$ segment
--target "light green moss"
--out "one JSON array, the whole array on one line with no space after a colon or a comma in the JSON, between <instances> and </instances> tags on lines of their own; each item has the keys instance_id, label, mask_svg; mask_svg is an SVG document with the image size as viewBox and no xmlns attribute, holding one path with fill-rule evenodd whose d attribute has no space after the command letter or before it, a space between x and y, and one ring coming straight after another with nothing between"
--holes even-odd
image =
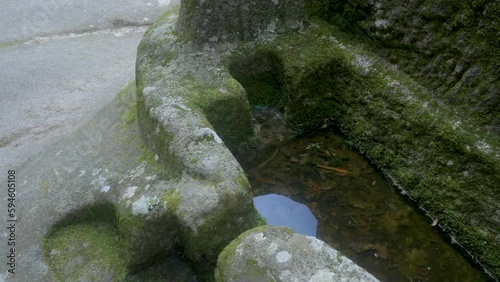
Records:
<instances>
[{"instance_id":1,"label":"light green moss","mask_svg":"<svg viewBox=\"0 0 500 282\"><path fill-rule=\"evenodd\" d=\"M247 177L246 178L246 174L242 171L239 176L238 175L235 179L235 183L247 190L250 191L251 189L251 187Z\"/></svg>"},{"instance_id":2,"label":"light green moss","mask_svg":"<svg viewBox=\"0 0 500 282\"><path fill-rule=\"evenodd\" d=\"M10 42L1 42L0 45L0 49L12 47L18 45L22 44L20 43L22 42L12 41Z\"/></svg>"},{"instance_id":3,"label":"light green moss","mask_svg":"<svg viewBox=\"0 0 500 282\"><path fill-rule=\"evenodd\" d=\"M41 183L41 188L40 186L41 191L44 196L47 196L49 187L47 179L44 179Z\"/></svg>"},{"instance_id":4,"label":"light green moss","mask_svg":"<svg viewBox=\"0 0 500 282\"><path fill-rule=\"evenodd\" d=\"M145 221L143 217L139 215L132 214L132 210L124 204L120 204L117 209L117 216L118 228L119 234L124 246L130 246L130 247L134 246L133 241L137 239L133 236L138 230L142 229L145 225Z\"/></svg>"},{"instance_id":5,"label":"light green moss","mask_svg":"<svg viewBox=\"0 0 500 282\"><path fill-rule=\"evenodd\" d=\"M136 121L137 119L137 107L136 102L133 102L129 108L124 112L122 116L122 120L126 123L129 124Z\"/></svg>"},{"instance_id":6,"label":"light green moss","mask_svg":"<svg viewBox=\"0 0 500 282\"><path fill-rule=\"evenodd\" d=\"M175 214L175 211L179 205L181 200L181 196L180 192L175 189L168 189L164 196L160 196L160 200L166 204L168 213L173 214Z\"/></svg>"},{"instance_id":7,"label":"light green moss","mask_svg":"<svg viewBox=\"0 0 500 282\"><path fill-rule=\"evenodd\" d=\"M198 268L197 271L202 276L213 277L214 271L219 254L230 242L243 232L257 226L263 223L261 217L255 209L252 203L247 201L247 199L242 199L243 195L232 195L221 199L219 207L206 217L202 225L198 226L197 231L195 235L188 227L184 227L182 232L181 241L186 253ZM248 203L244 207L241 203Z\"/></svg>"},{"instance_id":8,"label":"light green moss","mask_svg":"<svg viewBox=\"0 0 500 282\"><path fill-rule=\"evenodd\" d=\"M137 120L137 103L133 96L136 92L136 84L135 80L127 84L118 94L116 98L119 103L123 105L124 110L121 116L122 120L127 124L131 124Z\"/></svg>"},{"instance_id":9,"label":"light green moss","mask_svg":"<svg viewBox=\"0 0 500 282\"><path fill-rule=\"evenodd\" d=\"M145 36L147 36L152 31L157 29L166 22L170 21L172 16L174 16L178 15L180 8L180 4L174 6L165 12L155 20L155 21L146 31L144 35Z\"/></svg>"},{"instance_id":10,"label":"light green moss","mask_svg":"<svg viewBox=\"0 0 500 282\"><path fill-rule=\"evenodd\" d=\"M155 22L156 25L160 25L161 23L165 21L169 18L173 16L177 16L179 14L180 8L181 5L179 4L174 6L165 12L159 17L157 19ZM152 28L154 28L153 26Z\"/></svg>"},{"instance_id":11,"label":"light green moss","mask_svg":"<svg viewBox=\"0 0 500 282\"><path fill-rule=\"evenodd\" d=\"M48 236L43 242L44 256L58 281L78 281L82 280L91 281L101 281L105 279L110 279L113 281L121 281L127 276L127 269L121 245L117 237L116 231L111 225L103 223L81 223L79 224L71 225Z\"/></svg>"},{"instance_id":12,"label":"light green moss","mask_svg":"<svg viewBox=\"0 0 500 282\"><path fill-rule=\"evenodd\" d=\"M243 95L244 91L243 87L233 78L229 77L224 79L222 84L213 84L204 82L197 79L186 80L183 84L187 91L189 99L187 103L192 110L200 109L214 129L230 150L235 150L240 144L247 143L251 143L254 137L249 105Z\"/></svg>"},{"instance_id":13,"label":"light green moss","mask_svg":"<svg viewBox=\"0 0 500 282\"><path fill-rule=\"evenodd\" d=\"M264 225L263 226L259 226L250 230L245 231L232 241L221 251L217 261L217 267L215 270L215 281L220 282L224 281L223 271L230 273L232 272L231 266L234 260L236 249L238 246L249 234L261 232L265 232L270 226ZM253 264L250 262L251 266ZM253 270L258 270L257 268Z\"/></svg>"}]
</instances>

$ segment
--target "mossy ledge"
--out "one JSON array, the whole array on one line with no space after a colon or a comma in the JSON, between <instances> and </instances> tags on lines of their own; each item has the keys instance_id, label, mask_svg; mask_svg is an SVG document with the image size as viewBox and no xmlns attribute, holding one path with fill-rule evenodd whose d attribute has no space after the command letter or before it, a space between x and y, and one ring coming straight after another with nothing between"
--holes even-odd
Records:
<instances>
[{"instance_id":1,"label":"mossy ledge","mask_svg":"<svg viewBox=\"0 0 500 282\"><path fill-rule=\"evenodd\" d=\"M45 252L45 257L57 281L79 281L83 280L94 281L121 281L126 277L128 273L125 256L119 241L116 230L112 225L102 222L83 222L71 225L57 231L53 232L46 238L42 244Z\"/></svg>"},{"instance_id":2,"label":"mossy ledge","mask_svg":"<svg viewBox=\"0 0 500 282\"><path fill-rule=\"evenodd\" d=\"M400 71L410 75L422 85L432 90L432 97L443 105L451 108L457 113L464 112L478 124L497 134L500 134L500 98L499 94L500 84L498 77L500 66L500 43L498 34L500 29L500 2L479 0L464 1L454 0L420 1L412 0L403 2L395 0L378 1L356 0L349 1L345 0L333 1L312 0L307 2L307 13L312 17L324 20L355 36L360 37L365 42L365 46L397 66Z\"/></svg>"},{"instance_id":3,"label":"mossy ledge","mask_svg":"<svg viewBox=\"0 0 500 282\"><path fill-rule=\"evenodd\" d=\"M115 282L123 279L128 273L126 259L121 242L118 238L118 232L116 226L116 212L114 206L106 201L86 206L67 215L51 228L42 243L44 258L48 263L54 275L58 281L69 281L83 279L100 280L112 278Z\"/></svg>"},{"instance_id":4,"label":"mossy ledge","mask_svg":"<svg viewBox=\"0 0 500 282\"><path fill-rule=\"evenodd\" d=\"M59 281L89 280L94 281L122 281L128 275L149 265L156 256L165 256L176 242L177 234L176 222L170 212L158 217L135 215L123 196L128 187L152 186L157 178L169 179L168 174L163 166L155 162L143 145L136 122L135 81L128 84L117 96L112 103L105 107L88 126L95 131L89 131L103 143L96 145L90 151L87 146L83 151L87 154L78 175L68 179L55 180L48 177L40 182L42 195L53 198L52 194L75 193L73 187L81 187L78 195L72 198L67 196L62 201L66 208L51 212L54 216L53 222L42 240L43 256L50 269L50 273ZM83 145L77 142L85 138L79 135L71 138L74 142L69 143L70 152L60 153L72 163L80 163L74 160L74 148ZM91 168L99 179L105 179L107 184L83 177ZM102 166L106 166L104 170L113 172L105 176L99 175ZM138 188L137 192L144 193L144 188ZM84 128L82 132L88 132L89 128ZM96 133L95 126L101 127ZM106 124L102 125L104 119Z\"/></svg>"},{"instance_id":5,"label":"mossy ledge","mask_svg":"<svg viewBox=\"0 0 500 282\"><path fill-rule=\"evenodd\" d=\"M196 52L190 42L174 29L176 17L167 11L146 33L139 46L136 71L138 120L142 135L148 147L158 161L163 164L171 176L172 190L159 196L161 201L170 201L166 208L176 217L179 228L179 243L195 266L199 266L197 270L202 279L211 280L218 255L224 247L241 233L258 225L262 221L254 207L250 187L242 169L229 150L237 151L239 146L250 146L255 141L249 105L243 88L229 73L221 62L222 56L216 51ZM200 67L200 63L214 67L207 68Z\"/></svg>"},{"instance_id":6,"label":"mossy ledge","mask_svg":"<svg viewBox=\"0 0 500 282\"><path fill-rule=\"evenodd\" d=\"M247 231L241 234L229 244L228 244L220 254L218 258L218 266L215 271L215 281L224 281L223 276L220 269L226 269L230 268L225 263L234 261L236 249L245 238L250 234L260 232L264 232L270 227L267 225L263 225ZM260 278L265 275L260 274L266 274L266 270L260 267L254 265L250 259L247 264L243 267L248 270L248 274L253 275Z\"/></svg>"}]
</instances>

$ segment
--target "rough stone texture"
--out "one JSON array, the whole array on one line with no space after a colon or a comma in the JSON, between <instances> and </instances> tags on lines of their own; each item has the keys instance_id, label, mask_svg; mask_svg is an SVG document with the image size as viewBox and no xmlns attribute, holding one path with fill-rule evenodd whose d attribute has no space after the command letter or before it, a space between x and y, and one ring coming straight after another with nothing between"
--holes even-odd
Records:
<instances>
[{"instance_id":1,"label":"rough stone texture","mask_svg":"<svg viewBox=\"0 0 500 282\"><path fill-rule=\"evenodd\" d=\"M356 24L369 16L374 5L383 5L382 14L398 13L399 5L393 7L385 2L376 3L360 1L309 1L304 7L304 12L291 13L289 30L284 25L269 32L257 23L268 23L270 14L259 14L257 9L247 30L264 30L257 36L234 36L234 18L246 18L244 14L232 15L241 4L233 3L226 9L212 10L209 19L228 19L227 27L217 30L205 20L203 11L208 11L215 1L184 1L177 29L168 26L164 18L146 38L143 47L149 55L140 58L138 68L139 77L155 77L169 83L162 88L173 93L197 81L204 81L204 88L221 89L215 84L226 85L230 82L234 89L239 89L228 72L244 86L251 103L270 104L283 111L289 124L300 132L327 125L338 126L348 138L350 143L374 162L397 188L432 218L439 220L438 227L448 233L453 243L465 248L493 276L500 277L500 245L499 182L500 168L499 139L494 130L498 107L489 102L498 98L495 87L485 92L469 83L470 90L482 92L473 98L481 107L465 103L447 103L431 80L427 80L414 71L401 72L402 62L409 62L408 55L421 57L429 47L437 55L448 52L432 45L433 40L426 40L421 50L401 50L392 46L381 46L360 33L369 26ZM214 113L207 111L197 90L183 97L197 97L192 104L199 105L223 140L231 148L245 142L251 134L250 123L240 123L237 127L229 122L229 128L242 130L241 138L230 138L221 131L228 125L217 125ZM492 52L476 59L486 71L485 82L476 72L479 85L496 85L497 81L488 75L495 73L495 45L488 47ZM238 119L233 112L232 121L244 121L246 107L244 98L230 108L218 102L218 112L238 108ZM151 81L138 86L140 99L146 100L148 107L153 108L149 98L163 95L147 94L153 85ZM152 71L143 60L153 61L171 57L172 50L177 57ZM187 67L190 71L182 74L178 65L198 64L199 68ZM380 29L387 24L382 17L372 20ZM432 77L434 72L446 77L446 70L431 69L427 73ZM485 25L477 25L477 30L491 34L491 30L482 29ZM493 30L498 26L492 17L485 16L493 25ZM210 97L216 97L220 91L213 91ZM458 81L456 86L468 93ZM440 10L429 4L436 14ZM299 20L302 14L308 15L306 19ZM265 7L269 1L259 1ZM476 43L482 51L482 43ZM466 76L459 76L467 82ZM232 96L238 97L238 90ZM217 40L208 40L215 36Z\"/></svg>"},{"instance_id":2,"label":"rough stone texture","mask_svg":"<svg viewBox=\"0 0 500 282\"><path fill-rule=\"evenodd\" d=\"M24 0L15 2L5 2L0 14L0 24L3 28L0 38L0 47L3 43L15 41L24 41L34 37L51 36L55 34L82 33L94 30L110 29L120 26L142 26L149 25L168 8L179 3L179 0L139 1L135 0L117 1L103 1L91 0L83 2L77 4L69 0Z\"/></svg>"},{"instance_id":3,"label":"rough stone texture","mask_svg":"<svg viewBox=\"0 0 500 282\"><path fill-rule=\"evenodd\" d=\"M247 206L250 194L245 192L248 185L246 177L226 146L236 149L246 143L251 144L254 138L249 106L243 87L229 74L228 65L224 62L235 48L233 44L225 44L200 47L199 42L195 40L185 42L179 39L178 33L174 29L175 15L167 13L147 32L139 47L137 63L137 87L139 122L144 137L151 149L158 154L160 162L164 162L171 172L183 179L187 179L182 185L183 189L179 189L180 197L191 204L176 209L182 228L181 238L189 256L198 264L208 264L213 256L218 254L230 240L251 227L256 220L244 215L252 214L254 206ZM199 214L210 214L210 224L199 220ZM232 199L224 199L229 195L235 195ZM316 276L324 274L320 271ZM298 265L305 263L298 261Z\"/></svg>"},{"instance_id":4,"label":"rough stone texture","mask_svg":"<svg viewBox=\"0 0 500 282\"><path fill-rule=\"evenodd\" d=\"M33 158L17 171L18 190L17 199L18 208L16 247L17 260L16 275L1 274L9 281L120 281L141 277L158 281L171 277L183 277L190 281L196 281L189 266L175 257L179 247L185 251L196 249L196 254L207 258L211 255L217 256L220 250L215 249L219 245L225 245L238 235L226 234L226 226L239 232L231 223L236 222L245 230L254 226L258 217L253 208L252 197L245 190L236 195L228 193L215 194L216 186L207 187L187 176L177 177L162 165L157 156L147 150L141 136L137 122L137 110L135 100L135 84L131 84L109 105L99 112L92 122L70 137L61 141L51 149ZM140 271L166 254L177 266L161 272L147 271L128 278L129 273ZM225 207L232 208L223 200L230 201L239 207L242 212L232 210L222 223L216 220L224 217ZM180 236L190 233L196 241L181 241ZM245 179L241 179L235 187L246 187ZM207 239L202 227L212 231ZM217 214L211 214L210 210L216 210ZM192 189L200 189L194 193ZM220 209L217 204L224 205Z\"/></svg>"},{"instance_id":5,"label":"rough stone texture","mask_svg":"<svg viewBox=\"0 0 500 282\"><path fill-rule=\"evenodd\" d=\"M54 148L33 159L19 170L19 234L18 281L51 281L56 275L63 280L94 279L120 279L126 276L125 270L138 270L154 257L172 251L178 241L192 261L213 267L219 252L240 233L257 225L259 218L252 204L252 198L245 175L229 151L251 146L254 136L247 97L257 97L256 102L271 103L283 110L289 123L299 130L306 130L332 123L342 129L352 144L374 160L389 177L432 216L439 219L439 225L452 235L454 241L468 248L496 277L500 277L500 210L498 137L485 131L475 118L461 115L435 101L432 88L398 71L396 67L386 62L368 42L345 33L328 23L311 18L300 22L301 2L290 2L290 14L274 8L271 14L259 9L272 3L282 7L283 1L236 1L228 4L227 9L213 10L210 18L219 23L229 22L217 31L203 19L211 4L217 6L217 1L184 1L181 19L176 27L178 9L168 12L147 32L139 47L137 63L137 117L145 146L138 133L134 108L126 110L130 99L119 100L101 112L92 123ZM59 273L52 257L87 245L86 238L100 228L99 221L106 226L96 242L113 244L114 234L118 234L124 255L114 267L100 269L96 266L109 264L76 255L68 266ZM79 228L90 230L74 241L74 248L55 249L54 245ZM245 19L240 7L257 8L242 26L235 19ZM82 265L90 267L91 275L83 277L73 270ZM275 27L267 17L280 18ZM28 185L38 192L22 193ZM234 33L233 27L244 28L242 33ZM281 253L279 260L288 259L287 253ZM68 273L77 277L60 277ZM108 262L113 262L117 258L110 256Z\"/></svg>"},{"instance_id":6,"label":"rough stone texture","mask_svg":"<svg viewBox=\"0 0 500 282\"><path fill-rule=\"evenodd\" d=\"M433 98L457 111L465 111L475 119L477 123L487 127L493 133L500 134L500 86L499 74L500 66L500 2L477 0L469 1L449 0L427 1L413 0L409 1L385 0L369 1L365 0L345 1L328 1L314 0L308 2L310 10L314 10L313 14L341 27L348 32L357 31L370 37L377 45L377 52L393 63L397 64L400 70L411 75L425 86L433 90Z\"/></svg>"},{"instance_id":7,"label":"rough stone texture","mask_svg":"<svg viewBox=\"0 0 500 282\"><path fill-rule=\"evenodd\" d=\"M179 180L178 188L179 206L175 212L181 226L182 234L181 239L188 255L199 265L214 265L218 254L228 243L242 232L255 226L260 217L254 208L248 182L242 169L227 147L251 141L253 137L249 105L245 98L243 88L226 72L221 64L222 55L211 48L207 48L202 51L195 51L192 46L177 39L173 31L176 15L168 12L147 32L139 47L137 62L137 93L139 122L143 136L151 149L157 154L160 162L166 165L173 177Z\"/></svg>"},{"instance_id":8,"label":"rough stone texture","mask_svg":"<svg viewBox=\"0 0 500 282\"><path fill-rule=\"evenodd\" d=\"M304 0L276 0L260 1L252 0L248 1L214 0L189 0L182 3L179 15L179 20L177 27L183 37L187 37L200 43L215 42L247 41L260 37L274 34L276 29L281 30L292 27L297 25L302 18L304 13Z\"/></svg>"},{"instance_id":9,"label":"rough stone texture","mask_svg":"<svg viewBox=\"0 0 500 282\"><path fill-rule=\"evenodd\" d=\"M322 241L314 237L299 234L286 227L278 227L265 225L245 232L226 247L219 257L216 272L216 281L224 282L249 281L285 281L289 282L308 281L312 282L327 281L364 281L378 281L377 279L356 264Z\"/></svg>"},{"instance_id":10,"label":"rough stone texture","mask_svg":"<svg viewBox=\"0 0 500 282\"><path fill-rule=\"evenodd\" d=\"M384 171L391 182L432 217L439 219L441 228L450 234L453 241L463 245L492 270L498 269L500 225L498 191L500 160L498 139L483 130L466 116L456 114L451 110L441 106L432 99L430 91L402 73L382 59L364 48L364 43L357 41L333 27L317 22L296 36L292 33L279 36L271 45L249 44L235 55L231 67L232 73L249 91L249 96L263 95L260 91L251 92L260 85L274 85L274 87L260 87L268 90L269 97L285 97L277 108L282 108L289 124L302 131L330 124L339 127L349 139L349 141ZM246 73L246 69L259 70L256 76ZM278 65L270 68L261 66Z\"/></svg>"}]
</instances>

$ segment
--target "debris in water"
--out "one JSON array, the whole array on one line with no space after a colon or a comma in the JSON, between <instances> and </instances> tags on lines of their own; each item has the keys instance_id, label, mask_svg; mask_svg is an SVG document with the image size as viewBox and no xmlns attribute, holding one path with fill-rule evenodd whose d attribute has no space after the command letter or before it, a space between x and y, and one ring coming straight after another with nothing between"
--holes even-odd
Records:
<instances>
[{"instance_id":1,"label":"debris in water","mask_svg":"<svg viewBox=\"0 0 500 282\"><path fill-rule=\"evenodd\" d=\"M376 244L374 247L377 253L378 257L382 258L383 259L387 259L389 258L388 249L387 251L387 246L385 245L380 244Z\"/></svg>"},{"instance_id":2,"label":"debris in water","mask_svg":"<svg viewBox=\"0 0 500 282\"><path fill-rule=\"evenodd\" d=\"M321 186L318 184L313 180L309 178L307 179L308 187L310 188L315 192L320 192L321 190L325 190L325 191L333 189L333 186L330 185L326 186Z\"/></svg>"},{"instance_id":3,"label":"debris in water","mask_svg":"<svg viewBox=\"0 0 500 282\"><path fill-rule=\"evenodd\" d=\"M438 223L439 219L435 218L437 219L434 219L431 225L432 226L436 226Z\"/></svg>"},{"instance_id":4,"label":"debris in water","mask_svg":"<svg viewBox=\"0 0 500 282\"><path fill-rule=\"evenodd\" d=\"M337 172L339 175L343 176L349 174L349 171L340 168L327 166L318 164L316 166L320 168Z\"/></svg>"}]
</instances>

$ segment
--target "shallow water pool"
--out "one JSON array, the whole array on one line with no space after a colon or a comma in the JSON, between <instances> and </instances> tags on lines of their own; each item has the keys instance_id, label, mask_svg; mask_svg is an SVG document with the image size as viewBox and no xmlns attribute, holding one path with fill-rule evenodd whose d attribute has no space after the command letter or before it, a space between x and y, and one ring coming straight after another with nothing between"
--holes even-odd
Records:
<instances>
[{"instance_id":1,"label":"shallow water pool","mask_svg":"<svg viewBox=\"0 0 500 282\"><path fill-rule=\"evenodd\" d=\"M247 174L255 196L274 194L284 196L309 207L318 223L316 236L338 250L383 281L487 281L487 277L479 270L473 266L455 249L441 238L434 226L435 224L419 214L387 183L381 173L375 169L361 156L351 149L342 136L329 129L317 131L288 139L282 135L272 143L269 137L276 133L265 130L265 124L260 126L260 132L267 138L266 144L251 154L242 155L238 157ZM270 209L280 201L271 199L258 209Z\"/></svg>"}]
</instances>

